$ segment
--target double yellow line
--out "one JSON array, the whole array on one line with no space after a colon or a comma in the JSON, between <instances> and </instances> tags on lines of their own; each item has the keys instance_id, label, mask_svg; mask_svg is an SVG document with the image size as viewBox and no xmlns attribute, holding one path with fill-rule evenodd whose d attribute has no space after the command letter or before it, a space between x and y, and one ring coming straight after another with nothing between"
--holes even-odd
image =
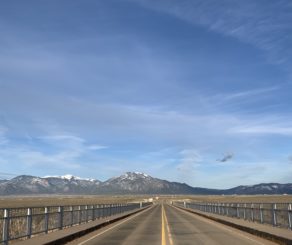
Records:
<instances>
[{"instance_id":1,"label":"double yellow line","mask_svg":"<svg viewBox=\"0 0 292 245\"><path fill-rule=\"evenodd\" d=\"M165 244L173 245L173 243L167 219L165 212L164 206L162 203L162 218L161 216L162 220L162 224L161 241L161 245L167 245ZM168 244L166 241L168 240ZM166 226L166 230L165 228ZM169 238L167 239L165 238ZM167 236L166 235L167 233Z\"/></svg>"}]
</instances>

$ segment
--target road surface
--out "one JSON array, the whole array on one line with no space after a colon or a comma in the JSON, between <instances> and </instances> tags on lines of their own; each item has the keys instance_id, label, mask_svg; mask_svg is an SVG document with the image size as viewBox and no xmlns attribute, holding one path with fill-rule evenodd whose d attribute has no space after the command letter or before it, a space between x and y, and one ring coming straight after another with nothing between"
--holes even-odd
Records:
<instances>
[{"instance_id":1,"label":"road surface","mask_svg":"<svg viewBox=\"0 0 292 245\"><path fill-rule=\"evenodd\" d=\"M153 207L139 213L117 223L116 223L77 239L69 243L71 245L137 245L145 244L154 245L188 245L192 244L205 245L213 245L217 244L228 245L269 245L276 244L271 242L218 223L196 215L165 204L158 204Z\"/></svg>"}]
</instances>

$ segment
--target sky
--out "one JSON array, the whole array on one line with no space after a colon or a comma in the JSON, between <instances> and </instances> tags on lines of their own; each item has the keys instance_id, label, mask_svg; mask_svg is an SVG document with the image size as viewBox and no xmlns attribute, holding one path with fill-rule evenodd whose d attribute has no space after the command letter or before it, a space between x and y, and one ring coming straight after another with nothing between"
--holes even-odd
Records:
<instances>
[{"instance_id":1,"label":"sky","mask_svg":"<svg viewBox=\"0 0 292 245\"><path fill-rule=\"evenodd\" d=\"M72 174L80 177L104 180L128 171L144 172L154 177L186 183L193 186L216 188L224 188L268 182L290 183L292 175L292 19L292 4L290 0L223 0L219 2L215 0L16 0L0 2L0 178L9 178L23 174L39 176Z\"/></svg>"}]
</instances>

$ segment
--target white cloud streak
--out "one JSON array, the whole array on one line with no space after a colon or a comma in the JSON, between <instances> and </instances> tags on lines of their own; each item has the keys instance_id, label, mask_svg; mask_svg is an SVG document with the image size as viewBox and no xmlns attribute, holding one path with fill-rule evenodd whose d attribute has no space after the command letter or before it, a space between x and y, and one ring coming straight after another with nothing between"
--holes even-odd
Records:
<instances>
[{"instance_id":1,"label":"white cloud streak","mask_svg":"<svg viewBox=\"0 0 292 245\"><path fill-rule=\"evenodd\" d=\"M267 94L280 89L280 87L278 86L272 86L274 87L270 87L255 89L246 91L231 93L233 94L220 95L218 96L223 97L223 100L229 100L242 99L248 97L252 97L256 96L256 97L260 96L264 94Z\"/></svg>"},{"instance_id":2,"label":"white cloud streak","mask_svg":"<svg viewBox=\"0 0 292 245\"><path fill-rule=\"evenodd\" d=\"M96 151L105 149L109 148L107 146L99 145L90 145L87 147L89 150Z\"/></svg>"},{"instance_id":3,"label":"white cloud streak","mask_svg":"<svg viewBox=\"0 0 292 245\"><path fill-rule=\"evenodd\" d=\"M257 125L245 126L241 126L233 128L230 129L230 133L247 134L269 135L277 135L288 136L292 136L292 128L291 126L279 125L271 125L268 124L264 125Z\"/></svg>"}]
</instances>

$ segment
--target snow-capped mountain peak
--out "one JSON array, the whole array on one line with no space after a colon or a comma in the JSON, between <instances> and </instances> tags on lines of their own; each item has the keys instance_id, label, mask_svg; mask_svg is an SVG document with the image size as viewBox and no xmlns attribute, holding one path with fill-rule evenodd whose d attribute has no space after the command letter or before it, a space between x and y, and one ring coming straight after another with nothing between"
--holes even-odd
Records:
<instances>
[{"instance_id":1,"label":"snow-capped mountain peak","mask_svg":"<svg viewBox=\"0 0 292 245\"><path fill-rule=\"evenodd\" d=\"M117 178L117 179L126 180L134 180L141 179L150 178L150 176L144 173L138 172L127 172L122 175L118 177Z\"/></svg>"},{"instance_id":2,"label":"snow-capped mountain peak","mask_svg":"<svg viewBox=\"0 0 292 245\"><path fill-rule=\"evenodd\" d=\"M93 182L97 180L90 178L83 178L69 174L65 174L67 175L57 176L45 176L42 178L58 178L71 181L72 180L82 180L89 181Z\"/></svg>"},{"instance_id":3,"label":"snow-capped mountain peak","mask_svg":"<svg viewBox=\"0 0 292 245\"><path fill-rule=\"evenodd\" d=\"M77 180L81 180L81 178L77 176L74 176L70 174L65 174L67 175L60 176L60 178L69 180L73 179Z\"/></svg>"}]
</instances>

